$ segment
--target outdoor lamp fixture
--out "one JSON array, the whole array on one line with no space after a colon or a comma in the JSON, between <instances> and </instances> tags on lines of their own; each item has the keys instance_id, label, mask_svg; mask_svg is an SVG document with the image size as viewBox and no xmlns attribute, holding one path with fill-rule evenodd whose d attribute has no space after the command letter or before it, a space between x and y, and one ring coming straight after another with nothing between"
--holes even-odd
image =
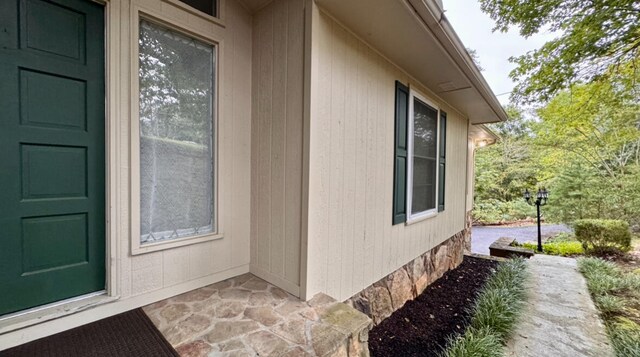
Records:
<instances>
[{"instance_id":1,"label":"outdoor lamp fixture","mask_svg":"<svg viewBox=\"0 0 640 357\"><path fill-rule=\"evenodd\" d=\"M540 207L546 205L549 196L549 192L544 188L538 190L536 194L535 201L532 200L532 196L530 192L526 189L524 193L524 197L526 201L529 205L535 205L537 208L537 217L538 239L538 251L542 253L541 232L541 220Z\"/></svg>"}]
</instances>

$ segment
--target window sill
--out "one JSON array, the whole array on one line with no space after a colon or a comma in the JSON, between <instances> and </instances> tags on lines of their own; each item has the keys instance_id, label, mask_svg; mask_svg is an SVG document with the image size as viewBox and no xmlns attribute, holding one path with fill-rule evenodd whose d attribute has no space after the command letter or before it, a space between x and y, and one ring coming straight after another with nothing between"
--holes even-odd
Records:
<instances>
[{"instance_id":1,"label":"window sill","mask_svg":"<svg viewBox=\"0 0 640 357\"><path fill-rule=\"evenodd\" d=\"M432 210L430 211L423 212L421 213L413 216L407 219L405 223L406 226L414 224L437 216L438 214L437 210Z\"/></svg>"},{"instance_id":2,"label":"window sill","mask_svg":"<svg viewBox=\"0 0 640 357\"><path fill-rule=\"evenodd\" d=\"M222 233L214 234L189 237L144 244L145 243L139 243L140 236L134 237L133 238L138 240L138 242L132 242L132 255L137 255L184 246L216 240L225 238Z\"/></svg>"}]
</instances>

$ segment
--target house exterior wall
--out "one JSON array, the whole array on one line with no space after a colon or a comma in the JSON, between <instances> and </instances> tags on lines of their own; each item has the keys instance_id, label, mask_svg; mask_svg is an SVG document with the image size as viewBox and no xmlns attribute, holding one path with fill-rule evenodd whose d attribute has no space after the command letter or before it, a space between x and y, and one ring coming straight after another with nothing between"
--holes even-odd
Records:
<instances>
[{"instance_id":1,"label":"house exterior wall","mask_svg":"<svg viewBox=\"0 0 640 357\"><path fill-rule=\"evenodd\" d=\"M172 0L109 0L105 3L107 30L107 137L108 207L107 260L107 295L81 302L0 322L0 350L141 306L231 277L248 272L250 260L251 172L251 107L252 17L236 0L221 0L221 20L214 20L195 15L179 2ZM131 121L135 119L130 99L139 96L133 89L138 74L134 70L137 59L131 54L137 45L137 34L130 31L138 20L138 11L169 26L218 42L217 132L218 168L217 182L219 195L217 202L219 230L223 238L137 255L131 255L131 239L139 239L139 234L132 232L130 221L132 216L131 197L140 193L131 191L132 174L131 169Z\"/></svg>"},{"instance_id":2,"label":"house exterior wall","mask_svg":"<svg viewBox=\"0 0 640 357\"><path fill-rule=\"evenodd\" d=\"M130 281L130 292L127 285L123 285L119 295L125 298L164 288L240 266L246 266L249 262L249 230L245 222L250 213L250 151L251 113L247 104L249 100L245 94L251 90L251 79L249 75L251 67L251 18L236 1L224 1L225 27L218 26L198 16L193 15L170 2L155 0L131 0L131 7L140 9L141 13L157 17L180 30L192 31L220 43L217 50L219 63L216 74L219 82L216 95L218 100L216 145L218 164L218 174L216 178L218 188L217 217L219 221L219 232L223 235L222 239L133 256L129 254L129 241L138 237L123 230L119 236L126 242L120 246L124 248L120 253L123 258L122 278ZM129 65L138 59L123 50L120 62ZM120 118L124 127L135 118L130 115ZM132 43L137 39L137 33L124 34ZM130 95L134 97L138 95L133 89ZM128 150L122 145L120 152ZM137 191L128 193L136 196ZM125 32L130 27L123 26Z\"/></svg>"},{"instance_id":3,"label":"house exterior wall","mask_svg":"<svg viewBox=\"0 0 640 357\"><path fill-rule=\"evenodd\" d=\"M251 272L297 296L299 295L302 192L303 106L304 43L304 0L275 0L253 15L253 48L252 75L253 79L252 98L251 173L252 177L251 194Z\"/></svg>"},{"instance_id":4,"label":"house exterior wall","mask_svg":"<svg viewBox=\"0 0 640 357\"><path fill-rule=\"evenodd\" d=\"M465 228L467 160L467 133L468 121L452 108L354 35L314 4L308 11L307 18L311 20L309 53L310 73L308 132L308 213L305 217L308 247L303 258L306 276L304 294L308 298L321 291L340 300L345 300L461 231ZM394 105L396 80L400 80L421 92L448 113L446 191L446 210L434 217L408 225L402 224L392 225L392 212L394 148Z\"/></svg>"}]
</instances>

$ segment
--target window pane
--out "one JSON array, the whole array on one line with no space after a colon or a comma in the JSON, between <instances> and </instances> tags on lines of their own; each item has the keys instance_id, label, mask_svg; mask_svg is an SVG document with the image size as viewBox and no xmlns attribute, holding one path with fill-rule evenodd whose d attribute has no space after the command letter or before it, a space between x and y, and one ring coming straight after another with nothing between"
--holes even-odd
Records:
<instances>
[{"instance_id":1,"label":"window pane","mask_svg":"<svg viewBox=\"0 0 640 357\"><path fill-rule=\"evenodd\" d=\"M411 209L413 214L436 208L436 189L437 123L437 110L430 107L416 98L414 98L413 127L413 153L412 202Z\"/></svg>"},{"instance_id":2,"label":"window pane","mask_svg":"<svg viewBox=\"0 0 640 357\"><path fill-rule=\"evenodd\" d=\"M216 0L179 0L184 3L185 3L194 8L200 11L212 16L216 16Z\"/></svg>"},{"instance_id":3,"label":"window pane","mask_svg":"<svg viewBox=\"0 0 640 357\"><path fill-rule=\"evenodd\" d=\"M414 97L414 155L424 157L436 158L437 148L436 144L437 140L437 111Z\"/></svg>"},{"instance_id":4,"label":"window pane","mask_svg":"<svg viewBox=\"0 0 640 357\"><path fill-rule=\"evenodd\" d=\"M140 25L139 51L140 117L140 216L141 242L152 242L204 234L214 231L213 210L213 111L215 50L212 46L143 20Z\"/></svg>"}]
</instances>

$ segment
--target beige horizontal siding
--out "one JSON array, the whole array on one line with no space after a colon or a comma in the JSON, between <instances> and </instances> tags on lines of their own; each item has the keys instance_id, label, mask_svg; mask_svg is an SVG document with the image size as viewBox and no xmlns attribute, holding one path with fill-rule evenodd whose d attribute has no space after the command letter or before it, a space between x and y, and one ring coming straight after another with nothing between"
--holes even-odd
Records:
<instances>
[{"instance_id":1,"label":"beige horizontal siding","mask_svg":"<svg viewBox=\"0 0 640 357\"><path fill-rule=\"evenodd\" d=\"M346 299L450 237L464 228L466 190L467 120L436 97L322 11L314 7L312 11L311 80L309 128L309 175L308 250L306 258L307 287L304 292L307 298L318 292L324 292L340 300ZM446 209L435 217L409 225L392 225L393 170L394 160L394 104L396 79L409 84L423 93L448 113L447 144Z\"/></svg>"}]
</instances>

